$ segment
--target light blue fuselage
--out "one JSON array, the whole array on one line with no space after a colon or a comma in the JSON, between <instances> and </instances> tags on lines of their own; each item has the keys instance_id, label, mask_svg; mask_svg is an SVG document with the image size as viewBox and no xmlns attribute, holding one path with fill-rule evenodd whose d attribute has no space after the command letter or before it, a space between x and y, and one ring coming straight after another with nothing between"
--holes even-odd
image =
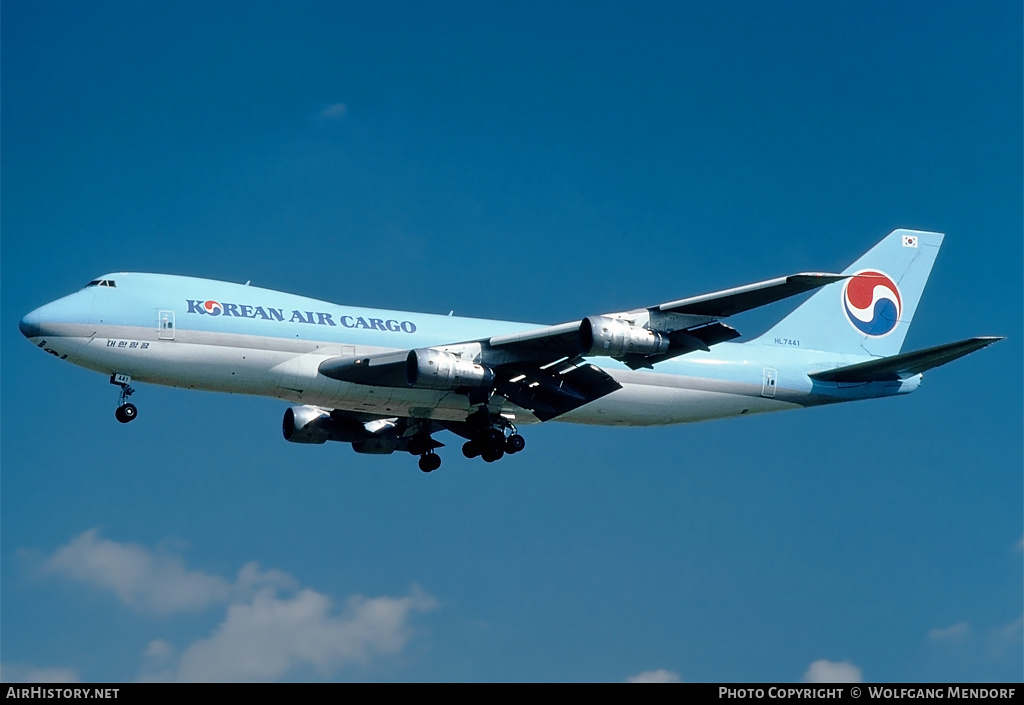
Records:
<instances>
[{"instance_id":1,"label":"light blue fuselage","mask_svg":"<svg viewBox=\"0 0 1024 705\"><path fill-rule=\"evenodd\" d=\"M118 273L96 280L116 285L93 285L32 311L21 321L21 331L42 349L70 362L107 374L126 374L136 381L187 388L275 397L298 403L369 414L462 421L472 409L468 396L456 392L373 386L338 381L318 373L319 364L328 359L431 347L536 329L534 324L349 307L250 286L173 275ZM708 352L698 350L657 364L656 369L632 370L609 357L592 357L588 361L609 373L623 388L558 417L561 421L606 425L655 425L680 423L906 393L918 388L920 375L905 380L841 385L813 381L807 374L867 360L870 357L804 349L799 340L759 341L717 344ZM505 401L502 411L522 424L537 420L530 412Z\"/></svg>"}]
</instances>

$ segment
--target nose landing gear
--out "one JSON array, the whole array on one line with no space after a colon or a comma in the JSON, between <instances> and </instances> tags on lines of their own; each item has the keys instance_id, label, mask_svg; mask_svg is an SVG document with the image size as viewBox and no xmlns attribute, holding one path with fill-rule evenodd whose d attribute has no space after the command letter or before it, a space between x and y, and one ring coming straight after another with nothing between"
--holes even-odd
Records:
<instances>
[{"instance_id":1,"label":"nose landing gear","mask_svg":"<svg viewBox=\"0 0 1024 705\"><path fill-rule=\"evenodd\" d=\"M130 376L122 374L113 374L109 382L121 388L118 406L115 412L115 418L122 423L127 423L135 419L138 413L137 407L126 400L136 391L130 386Z\"/></svg>"}]
</instances>

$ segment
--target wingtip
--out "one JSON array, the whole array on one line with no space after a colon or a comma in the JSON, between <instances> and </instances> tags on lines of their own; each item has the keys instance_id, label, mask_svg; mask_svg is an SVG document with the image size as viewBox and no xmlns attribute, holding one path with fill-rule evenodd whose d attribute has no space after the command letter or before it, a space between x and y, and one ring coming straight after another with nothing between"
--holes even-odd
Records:
<instances>
[{"instance_id":1,"label":"wingtip","mask_svg":"<svg viewBox=\"0 0 1024 705\"><path fill-rule=\"evenodd\" d=\"M849 279L850 275L822 272L805 272L786 276L786 283L802 287L807 291L820 288L834 283Z\"/></svg>"},{"instance_id":2,"label":"wingtip","mask_svg":"<svg viewBox=\"0 0 1024 705\"><path fill-rule=\"evenodd\" d=\"M803 272L787 276L787 280L793 280L801 278L815 280L826 279L832 282L850 278L851 275L823 272Z\"/></svg>"}]
</instances>

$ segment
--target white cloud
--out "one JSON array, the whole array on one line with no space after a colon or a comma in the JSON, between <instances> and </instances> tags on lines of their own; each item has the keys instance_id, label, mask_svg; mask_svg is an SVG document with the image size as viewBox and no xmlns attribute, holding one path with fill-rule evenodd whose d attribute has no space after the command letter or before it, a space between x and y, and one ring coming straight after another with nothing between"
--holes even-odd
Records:
<instances>
[{"instance_id":1,"label":"white cloud","mask_svg":"<svg viewBox=\"0 0 1024 705\"><path fill-rule=\"evenodd\" d=\"M966 621L959 622L948 627L932 629L927 634L929 642L939 648L957 654L958 658L983 658L987 660L1001 660L1019 658L1020 651L1024 638L1024 615L1004 624L990 627L973 625Z\"/></svg>"},{"instance_id":2,"label":"white cloud","mask_svg":"<svg viewBox=\"0 0 1024 705\"><path fill-rule=\"evenodd\" d=\"M1017 640L1024 629L1024 616L1021 616L999 628L999 633L1009 639Z\"/></svg>"},{"instance_id":3,"label":"white cloud","mask_svg":"<svg viewBox=\"0 0 1024 705\"><path fill-rule=\"evenodd\" d=\"M626 681L630 683L681 683L682 681L680 674L664 669L658 669L656 670L646 671L630 677Z\"/></svg>"},{"instance_id":4,"label":"white cloud","mask_svg":"<svg viewBox=\"0 0 1024 705\"><path fill-rule=\"evenodd\" d=\"M969 634L971 630L970 624L965 621L957 623L945 628L936 628L928 631L928 639L943 641L963 638Z\"/></svg>"},{"instance_id":5,"label":"white cloud","mask_svg":"<svg viewBox=\"0 0 1024 705\"><path fill-rule=\"evenodd\" d=\"M861 669L847 661L841 662L833 662L823 659L812 663L804 675L802 681L806 683L859 683L863 681Z\"/></svg>"},{"instance_id":6,"label":"white cloud","mask_svg":"<svg viewBox=\"0 0 1024 705\"><path fill-rule=\"evenodd\" d=\"M261 571L257 562L250 562L242 567L239 571L234 591L237 596L245 599L255 591L264 587L270 587L285 590L297 590L299 586L297 581L291 576L281 571L275 570Z\"/></svg>"},{"instance_id":7,"label":"white cloud","mask_svg":"<svg viewBox=\"0 0 1024 705\"><path fill-rule=\"evenodd\" d=\"M321 118L330 119L342 119L347 113L348 109L345 103L336 103L327 106L321 111L320 116Z\"/></svg>"},{"instance_id":8,"label":"white cloud","mask_svg":"<svg viewBox=\"0 0 1024 705\"><path fill-rule=\"evenodd\" d=\"M250 601L230 606L224 620L208 638L194 642L182 654L174 680L207 682L216 681L265 681L279 679L293 668L309 665L326 675L345 665L366 663L371 657L393 655L402 651L413 633L408 623L411 612L428 611L437 605L432 598L415 589L406 597L350 598L344 614L335 614L329 596L307 588L290 597L279 597L272 588L267 588L254 595Z\"/></svg>"},{"instance_id":9,"label":"white cloud","mask_svg":"<svg viewBox=\"0 0 1024 705\"><path fill-rule=\"evenodd\" d=\"M162 614L196 611L214 603L227 600L232 588L223 578L185 569L183 558L149 551L140 545L114 542L100 537L98 529L91 529L76 537L68 544L58 549L44 564L44 570L78 580L96 587L113 591L124 604L138 611Z\"/></svg>"},{"instance_id":10,"label":"white cloud","mask_svg":"<svg viewBox=\"0 0 1024 705\"><path fill-rule=\"evenodd\" d=\"M1024 616L1022 616L1008 623L993 629L989 639L991 652L995 655L1000 655L1012 648L1019 649L1022 643L1022 633L1024 633Z\"/></svg>"},{"instance_id":11,"label":"white cloud","mask_svg":"<svg viewBox=\"0 0 1024 705\"><path fill-rule=\"evenodd\" d=\"M75 669L59 667L39 667L23 664L2 663L0 667L0 682L9 683L77 683L81 681Z\"/></svg>"},{"instance_id":12,"label":"white cloud","mask_svg":"<svg viewBox=\"0 0 1024 705\"><path fill-rule=\"evenodd\" d=\"M162 660L174 654L175 648L168 642L162 639L158 639L150 642L147 646L144 656L151 659Z\"/></svg>"},{"instance_id":13,"label":"white cloud","mask_svg":"<svg viewBox=\"0 0 1024 705\"><path fill-rule=\"evenodd\" d=\"M312 667L326 676L346 665L368 663L372 658L400 654L414 633L409 623L412 614L433 609L437 601L414 587L406 597L351 597L343 610L336 610L330 596L301 586L292 576L277 570L262 571L255 561L243 566L234 581L188 569L180 556L102 538L95 528L74 538L43 562L46 573L65 576L114 593L123 604L134 610L165 615L202 609L219 603L228 605L224 618L208 637L200 639L180 650L161 638L149 642L143 654L143 681L268 681L282 678L295 668Z\"/></svg>"},{"instance_id":14,"label":"white cloud","mask_svg":"<svg viewBox=\"0 0 1024 705\"><path fill-rule=\"evenodd\" d=\"M256 590L266 586L284 589L297 589L297 583L291 576L276 570L262 571L254 561L242 567L234 583L208 573L186 569L183 558L129 543L121 543L100 537L98 529L91 529L74 538L70 543L56 550L43 566L45 572L66 576L101 589L110 590L127 606L137 611L162 615L198 611L209 606L247 598Z\"/></svg>"}]
</instances>

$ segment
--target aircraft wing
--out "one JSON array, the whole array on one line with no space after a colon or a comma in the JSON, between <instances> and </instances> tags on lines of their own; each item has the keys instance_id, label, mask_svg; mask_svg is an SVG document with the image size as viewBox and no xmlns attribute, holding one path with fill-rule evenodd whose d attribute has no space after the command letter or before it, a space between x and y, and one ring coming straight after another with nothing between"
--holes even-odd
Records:
<instances>
[{"instance_id":1,"label":"aircraft wing","mask_svg":"<svg viewBox=\"0 0 1024 705\"><path fill-rule=\"evenodd\" d=\"M542 421L549 420L621 388L620 384L606 372L576 356L571 359L557 353L554 362L541 364L528 360L495 365L483 365L463 359L444 351L428 350L426 356L421 349L359 358L337 357L326 359L319 366L320 373L332 379L371 386L444 389L466 394L473 403L486 403L492 390L521 407L531 410Z\"/></svg>"},{"instance_id":2,"label":"aircraft wing","mask_svg":"<svg viewBox=\"0 0 1024 705\"><path fill-rule=\"evenodd\" d=\"M661 361L697 350L707 351L712 345L739 337L737 330L717 320L815 289L848 278L844 275L823 273L800 273L630 311L589 317L582 320L487 339L486 344L495 351L508 351L510 357L518 359L552 359L580 356L608 356L621 360L632 368L651 367Z\"/></svg>"},{"instance_id":3,"label":"aircraft wing","mask_svg":"<svg viewBox=\"0 0 1024 705\"><path fill-rule=\"evenodd\" d=\"M336 357L323 361L318 370L327 377L348 382L378 386L441 389L465 393L473 403L485 403L492 391L531 411L544 422L619 389L619 383L601 368L586 362L584 358L607 356L621 361L632 368L651 367L659 362L738 337L738 332L718 319L796 295L846 278L842 274L802 273L626 312L592 316L580 320L520 332L430 348L381 354L362 358Z\"/></svg>"},{"instance_id":4,"label":"aircraft wing","mask_svg":"<svg viewBox=\"0 0 1024 705\"><path fill-rule=\"evenodd\" d=\"M847 278L845 275L822 273L799 273L712 293L660 304L657 308L659 311L709 316L716 318L726 317L784 299Z\"/></svg>"}]
</instances>

